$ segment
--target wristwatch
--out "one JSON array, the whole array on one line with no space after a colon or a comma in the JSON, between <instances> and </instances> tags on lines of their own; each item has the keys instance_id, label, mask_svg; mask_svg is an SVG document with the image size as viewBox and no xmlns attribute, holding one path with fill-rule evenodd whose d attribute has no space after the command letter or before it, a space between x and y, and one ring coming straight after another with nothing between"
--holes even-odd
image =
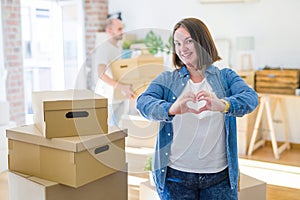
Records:
<instances>
[{"instance_id":1,"label":"wristwatch","mask_svg":"<svg viewBox=\"0 0 300 200\"><path fill-rule=\"evenodd\" d=\"M230 103L227 101L223 99L220 100L225 104L225 111L224 109L223 113L227 113L229 111L230 107Z\"/></svg>"}]
</instances>

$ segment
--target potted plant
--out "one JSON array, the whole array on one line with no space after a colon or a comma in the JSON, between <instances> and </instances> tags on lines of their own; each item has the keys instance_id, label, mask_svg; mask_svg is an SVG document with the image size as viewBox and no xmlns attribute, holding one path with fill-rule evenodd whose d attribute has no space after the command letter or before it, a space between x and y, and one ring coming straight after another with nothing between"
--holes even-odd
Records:
<instances>
[{"instance_id":1,"label":"potted plant","mask_svg":"<svg viewBox=\"0 0 300 200\"><path fill-rule=\"evenodd\" d=\"M167 42L165 44L164 42L161 37L161 36L158 35L151 30L147 34L144 41L145 44L148 49L149 53L155 55L160 52L165 52L166 54L170 54L171 52L172 44L172 36L170 35Z\"/></svg>"},{"instance_id":2,"label":"potted plant","mask_svg":"<svg viewBox=\"0 0 300 200\"><path fill-rule=\"evenodd\" d=\"M149 158L148 156L144 169L146 171L148 171L149 175L149 180L151 185L154 186L155 186L153 178L152 169L152 156L150 156Z\"/></svg>"},{"instance_id":3,"label":"potted plant","mask_svg":"<svg viewBox=\"0 0 300 200\"><path fill-rule=\"evenodd\" d=\"M122 56L120 56L124 59L132 58L131 57L131 52L130 47L132 43L132 42L128 40L124 40L122 44Z\"/></svg>"},{"instance_id":4,"label":"potted plant","mask_svg":"<svg viewBox=\"0 0 300 200\"><path fill-rule=\"evenodd\" d=\"M170 35L167 42L164 46L165 47L164 50L166 53L167 54L169 55L171 53L172 49L172 36Z\"/></svg>"},{"instance_id":5,"label":"potted plant","mask_svg":"<svg viewBox=\"0 0 300 200\"><path fill-rule=\"evenodd\" d=\"M144 43L147 48L149 53L153 55L158 55L163 57L164 61L164 66L165 70L172 70L172 62L171 58L172 46L172 35L169 35L168 39L165 43L163 40L160 35L159 35L155 33L152 30L148 32L145 38Z\"/></svg>"},{"instance_id":6,"label":"potted plant","mask_svg":"<svg viewBox=\"0 0 300 200\"><path fill-rule=\"evenodd\" d=\"M171 57L172 49L172 36L170 35L168 39L167 43L165 43L164 48L165 46L164 50L165 54L163 54L164 58L164 62L165 70L172 70L172 55Z\"/></svg>"},{"instance_id":7,"label":"potted plant","mask_svg":"<svg viewBox=\"0 0 300 200\"><path fill-rule=\"evenodd\" d=\"M155 34L152 30L148 32L145 38L145 40L144 42L146 46L148 49L149 53L155 55L159 52L162 52L164 50L164 46L163 42L162 37L156 34Z\"/></svg>"}]
</instances>

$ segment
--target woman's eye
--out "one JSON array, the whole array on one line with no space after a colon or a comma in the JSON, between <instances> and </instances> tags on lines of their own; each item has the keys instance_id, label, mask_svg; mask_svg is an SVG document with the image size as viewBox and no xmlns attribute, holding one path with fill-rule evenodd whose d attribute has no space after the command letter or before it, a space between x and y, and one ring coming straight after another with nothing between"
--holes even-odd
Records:
<instances>
[{"instance_id":1,"label":"woman's eye","mask_svg":"<svg viewBox=\"0 0 300 200\"><path fill-rule=\"evenodd\" d=\"M176 46L180 46L180 43L176 42L173 44Z\"/></svg>"},{"instance_id":2,"label":"woman's eye","mask_svg":"<svg viewBox=\"0 0 300 200\"><path fill-rule=\"evenodd\" d=\"M193 42L192 39L190 39L186 41L187 44L191 44Z\"/></svg>"}]
</instances>

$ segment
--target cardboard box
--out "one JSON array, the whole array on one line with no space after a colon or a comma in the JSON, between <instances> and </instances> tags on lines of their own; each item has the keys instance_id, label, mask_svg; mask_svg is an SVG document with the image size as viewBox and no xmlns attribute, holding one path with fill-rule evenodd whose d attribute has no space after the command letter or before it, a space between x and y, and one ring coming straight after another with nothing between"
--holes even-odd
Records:
<instances>
[{"instance_id":1,"label":"cardboard box","mask_svg":"<svg viewBox=\"0 0 300 200\"><path fill-rule=\"evenodd\" d=\"M87 90L69 90L65 91L54 91L32 92L32 103L34 115L34 122L37 127L43 134L47 138L65 137L70 136L99 134L102 133L107 133L108 129L107 122L107 99Z\"/></svg>"},{"instance_id":2,"label":"cardboard box","mask_svg":"<svg viewBox=\"0 0 300 200\"><path fill-rule=\"evenodd\" d=\"M164 70L163 65L163 57L145 56L141 56L136 58L118 60L112 63L111 66L113 78L119 82L127 84L131 84L133 89L138 95L142 93L147 87L152 80ZM125 99L125 97L117 88L114 92L114 99Z\"/></svg>"},{"instance_id":3,"label":"cardboard box","mask_svg":"<svg viewBox=\"0 0 300 200\"><path fill-rule=\"evenodd\" d=\"M244 174L241 174L240 185L240 190L238 194L238 199L241 200L265 200L266 198L266 183ZM154 186L150 185L149 181L145 182L140 184L140 199L145 200L159 200L158 193L157 195L156 189Z\"/></svg>"},{"instance_id":4,"label":"cardboard box","mask_svg":"<svg viewBox=\"0 0 300 200\"><path fill-rule=\"evenodd\" d=\"M237 73L250 87L255 88L255 71L253 70L243 70L241 71L237 71Z\"/></svg>"},{"instance_id":5,"label":"cardboard box","mask_svg":"<svg viewBox=\"0 0 300 200\"><path fill-rule=\"evenodd\" d=\"M74 188L70 187L54 182L27 175L10 172L8 172L8 186L9 200L65 200L69 199L76 200L97 200L101 199L114 200L127 200L128 193L127 178L127 171L119 171L110 175L87 184L78 188Z\"/></svg>"},{"instance_id":6,"label":"cardboard box","mask_svg":"<svg viewBox=\"0 0 300 200\"><path fill-rule=\"evenodd\" d=\"M238 198L240 200L254 200L252 199L259 200L266 200L266 183L257 179L254 178L241 173L240 176L240 190Z\"/></svg>"},{"instance_id":7,"label":"cardboard box","mask_svg":"<svg viewBox=\"0 0 300 200\"><path fill-rule=\"evenodd\" d=\"M144 200L160 200L160 199L157 192L156 193L156 188L150 184L150 181L145 181L147 182L144 182L140 184L140 188L139 199Z\"/></svg>"},{"instance_id":8,"label":"cardboard box","mask_svg":"<svg viewBox=\"0 0 300 200\"><path fill-rule=\"evenodd\" d=\"M73 187L79 187L95 180L113 173L121 169L124 169L125 163L125 138L127 134L122 131L118 131L106 134L76 137L55 138L51 139L44 138L33 124L28 126L19 127L7 130L8 143L9 147L9 158L8 162L10 170L53 181Z\"/></svg>"},{"instance_id":9,"label":"cardboard box","mask_svg":"<svg viewBox=\"0 0 300 200\"><path fill-rule=\"evenodd\" d=\"M147 162L148 158L153 156L154 152L154 149L152 148L133 147L130 147L126 146L126 161L128 164L128 170L133 173L144 173L146 172L145 169L144 169Z\"/></svg>"},{"instance_id":10,"label":"cardboard box","mask_svg":"<svg viewBox=\"0 0 300 200\"><path fill-rule=\"evenodd\" d=\"M123 115L122 118L122 128L125 129L125 127L128 131L128 136L125 141L126 141L126 146L135 147L139 147L154 148L156 143L156 139L158 132L159 123L158 122L150 121L141 116L137 115Z\"/></svg>"},{"instance_id":11,"label":"cardboard box","mask_svg":"<svg viewBox=\"0 0 300 200\"><path fill-rule=\"evenodd\" d=\"M236 119L237 125L237 135L238 147L238 151L239 155L246 155L249 147L252 134L254 130L255 121L257 116L259 106L254 111L241 117L237 117Z\"/></svg>"}]
</instances>

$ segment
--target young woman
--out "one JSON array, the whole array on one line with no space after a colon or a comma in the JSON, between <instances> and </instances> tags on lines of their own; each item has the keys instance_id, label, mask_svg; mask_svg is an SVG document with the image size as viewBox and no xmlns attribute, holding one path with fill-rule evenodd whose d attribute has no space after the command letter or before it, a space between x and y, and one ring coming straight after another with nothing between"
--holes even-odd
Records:
<instances>
[{"instance_id":1,"label":"young woman","mask_svg":"<svg viewBox=\"0 0 300 200\"><path fill-rule=\"evenodd\" d=\"M226 68L221 70L214 66L214 62L220 60L216 47L206 25L197 18L186 18L176 24L173 31L173 63L176 69L172 72L164 72L157 77L137 100L137 108L143 116L150 120L160 121L160 125L153 162L153 172L157 191L161 199L189 199L193 200L200 199L214 199L231 200L238 199L238 159L237 148L236 117L240 117L254 110L258 103L257 93L244 82L233 70Z\"/></svg>"}]
</instances>

